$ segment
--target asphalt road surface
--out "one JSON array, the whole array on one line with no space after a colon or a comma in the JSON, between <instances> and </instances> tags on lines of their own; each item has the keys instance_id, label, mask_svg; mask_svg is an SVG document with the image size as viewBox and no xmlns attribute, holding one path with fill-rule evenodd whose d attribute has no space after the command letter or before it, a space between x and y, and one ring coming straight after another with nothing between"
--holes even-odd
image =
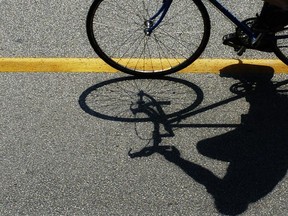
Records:
<instances>
[{"instance_id":1,"label":"asphalt road surface","mask_svg":"<svg viewBox=\"0 0 288 216\"><path fill-rule=\"evenodd\" d=\"M0 101L0 158L1 174L0 215L202 215L286 215L288 198L287 158L288 152L287 122L288 118L287 75L283 74L274 75L270 67L242 66L223 68L220 74L176 74L170 78L158 80L137 80L120 73L0 73ZM0 57L95 57L85 34L85 19L91 0L87 1L1 0L0 34ZM229 33L230 24L208 5L215 30L208 47L203 56L211 58L234 58L236 54L220 45L223 32ZM246 17L255 14L261 5L260 1L241 1L241 5L235 8L236 0L227 2L228 7L236 11L239 16ZM144 112L136 112L141 90L155 99L153 121ZM153 150L149 148L132 158L128 156L128 151L136 152L147 146L152 146L154 141L164 147ZM260 58L263 54L248 51L244 58Z\"/></svg>"},{"instance_id":2,"label":"asphalt road surface","mask_svg":"<svg viewBox=\"0 0 288 216\"><path fill-rule=\"evenodd\" d=\"M17 56L40 57L94 57L95 55L90 46L86 36L85 23L87 12L93 0L85 1L73 0L75 1L59 0L48 1L40 0L29 0L24 2L19 0L2 0L0 3L1 15L0 19L1 23L0 29L1 33L0 56L9 57ZM212 28L212 32L211 39L205 52L203 53L203 57L225 58L238 57L231 48L222 46L222 39L223 35L233 32L235 28L231 24L228 20L219 13L209 2L205 0L204 2L210 13ZM240 5L237 0L230 0L228 1L222 1L224 5L236 15L240 19L246 19L251 17L255 17L260 10L263 2L259 0L243 0ZM242 58L263 58L266 54L249 51Z\"/></svg>"}]
</instances>

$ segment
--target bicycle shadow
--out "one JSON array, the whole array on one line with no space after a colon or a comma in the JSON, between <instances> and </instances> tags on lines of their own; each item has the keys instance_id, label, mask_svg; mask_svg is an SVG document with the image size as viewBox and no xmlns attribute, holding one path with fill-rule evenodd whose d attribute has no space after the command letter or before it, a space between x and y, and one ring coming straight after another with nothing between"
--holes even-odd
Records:
<instances>
[{"instance_id":1,"label":"bicycle shadow","mask_svg":"<svg viewBox=\"0 0 288 216\"><path fill-rule=\"evenodd\" d=\"M255 73L249 73L245 74L242 70L236 72L230 69L236 68L230 66L222 71L222 75L228 75L241 81L242 85L237 86L250 86L250 93L245 96L250 105L249 113L242 117L242 125L234 130L215 137L203 140L197 143L197 149L199 153L212 159L229 162L226 174L223 178L219 178L206 168L186 160L182 158L178 149L174 147L170 149L162 149L159 153L163 155L166 159L176 165L197 182L205 186L207 190L213 197L215 201L215 206L220 213L230 215L237 215L245 212L250 204L259 200L269 194L285 176L288 168L288 123L288 96L284 94L287 90L276 91L276 87L282 86L288 83L288 81L284 81L275 85L268 76L260 77Z\"/></svg>"}]
</instances>

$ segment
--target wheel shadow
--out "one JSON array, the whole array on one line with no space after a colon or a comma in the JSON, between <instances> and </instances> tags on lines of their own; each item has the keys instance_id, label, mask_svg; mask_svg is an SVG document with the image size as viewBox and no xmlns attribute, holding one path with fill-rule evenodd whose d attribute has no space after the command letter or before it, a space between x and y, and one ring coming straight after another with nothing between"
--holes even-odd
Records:
<instances>
[{"instance_id":1,"label":"wheel shadow","mask_svg":"<svg viewBox=\"0 0 288 216\"><path fill-rule=\"evenodd\" d=\"M288 123L288 81L272 82L273 68L241 64L227 67L221 71L221 76L229 77L238 81L229 88L236 95L219 102L197 109L203 98L203 93L197 85L179 79L168 77L153 79L147 79L147 83L143 84L145 79L129 77L110 80L88 88L79 98L79 104L84 111L93 116L108 120L130 122L152 122L154 126L153 134L151 139L153 144L137 152L129 152L130 158L150 156L155 153L163 155L166 160L176 165L194 180L200 184L204 185L215 201L215 206L220 213L230 215L237 215L246 211L249 204L257 201L269 194L285 176L288 168ZM208 169L185 159L181 155L180 150L173 146L162 146L161 142L163 137L173 137L175 128L188 128L209 127L234 127L234 130L218 136L203 140L197 143L197 149L199 153L212 159L229 162L227 172L223 178L219 178ZM181 124L182 120L239 99L244 97L250 105L249 113L241 116L241 124L187 124ZM187 88L191 90L191 94L180 99L186 103L172 110L170 105L179 103L179 97L187 92ZM118 100L117 109L105 112L104 108L111 104L115 104L114 97ZM124 81L132 82L135 87L135 91L129 83L125 88ZM120 96L119 91L126 92L128 96ZM103 86L109 89L112 84L111 90L102 90ZM161 91L160 83L166 88ZM130 102L119 103L125 99ZM105 98L101 103L101 97ZM99 102L99 106L93 105ZM122 104L126 107L121 109ZM182 90L177 93L177 89ZM178 99L176 103L172 101Z\"/></svg>"},{"instance_id":2,"label":"wheel shadow","mask_svg":"<svg viewBox=\"0 0 288 216\"><path fill-rule=\"evenodd\" d=\"M149 115L133 112L134 107L142 103L148 103L152 98L153 104L147 104L153 106L162 110L163 115L167 118L175 117L179 116L196 108L203 101L203 92L198 86L185 80L172 77L144 78L129 76L127 77L121 77L105 81L92 86L84 91L79 98L79 105L85 112L91 115L105 120L125 122L149 122L153 121ZM141 94L145 94L145 98L141 101Z\"/></svg>"}]
</instances>

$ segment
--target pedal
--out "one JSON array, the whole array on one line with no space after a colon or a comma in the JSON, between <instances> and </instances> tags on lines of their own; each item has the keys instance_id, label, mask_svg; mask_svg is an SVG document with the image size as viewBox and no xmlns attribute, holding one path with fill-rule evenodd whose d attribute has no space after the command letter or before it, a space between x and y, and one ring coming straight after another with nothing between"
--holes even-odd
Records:
<instances>
[{"instance_id":1,"label":"pedal","mask_svg":"<svg viewBox=\"0 0 288 216\"><path fill-rule=\"evenodd\" d=\"M223 37L223 44L226 45L227 45L234 48L234 51L238 53L236 54L240 56L246 51L246 47L244 46L243 45L239 40L236 34L237 33L234 33L226 35Z\"/></svg>"},{"instance_id":2,"label":"pedal","mask_svg":"<svg viewBox=\"0 0 288 216\"><path fill-rule=\"evenodd\" d=\"M244 46L242 46L237 52L238 57L239 56L242 56L245 51L246 51L246 47Z\"/></svg>"},{"instance_id":3,"label":"pedal","mask_svg":"<svg viewBox=\"0 0 288 216\"><path fill-rule=\"evenodd\" d=\"M235 33L231 33L231 34L224 35L222 39L224 45L228 45L232 44L232 40L236 38L236 34Z\"/></svg>"},{"instance_id":4,"label":"pedal","mask_svg":"<svg viewBox=\"0 0 288 216\"><path fill-rule=\"evenodd\" d=\"M241 47L240 43L235 33L230 33L232 34L228 34L224 36L223 36L222 40L224 45L227 45L234 48L235 50L239 50Z\"/></svg>"}]
</instances>

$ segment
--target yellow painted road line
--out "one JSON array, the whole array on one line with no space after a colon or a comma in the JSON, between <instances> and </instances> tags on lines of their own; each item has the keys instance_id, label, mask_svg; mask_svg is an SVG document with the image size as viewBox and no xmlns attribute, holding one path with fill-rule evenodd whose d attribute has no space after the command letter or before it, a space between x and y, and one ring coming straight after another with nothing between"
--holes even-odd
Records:
<instances>
[{"instance_id":1,"label":"yellow painted road line","mask_svg":"<svg viewBox=\"0 0 288 216\"><path fill-rule=\"evenodd\" d=\"M97 59L87 58L0 58L0 72L118 72L109 66L104 62L100 59L96 58Z\"/></svg>"},{"instance_id":2,"label":"yellow painted road line","mask_svg":"<svg viewBox=\"0 0 288 216\"><path fill-rule=\"evenodd\" d=\"M102 60L98 58L0 58L0 72L106 72L113 73L118 71L108 65ZM187 73L218 73L224 68L228 66L239 64L240 60L234 59L198 59L192 64L186 68L181 71ZM268 66L273 68L275 73L288 73L288 66L283 63L279 60L275 59L245 59L241 60L242 64L248 64L264 66Z\"/></svg>"}]
</instances>

